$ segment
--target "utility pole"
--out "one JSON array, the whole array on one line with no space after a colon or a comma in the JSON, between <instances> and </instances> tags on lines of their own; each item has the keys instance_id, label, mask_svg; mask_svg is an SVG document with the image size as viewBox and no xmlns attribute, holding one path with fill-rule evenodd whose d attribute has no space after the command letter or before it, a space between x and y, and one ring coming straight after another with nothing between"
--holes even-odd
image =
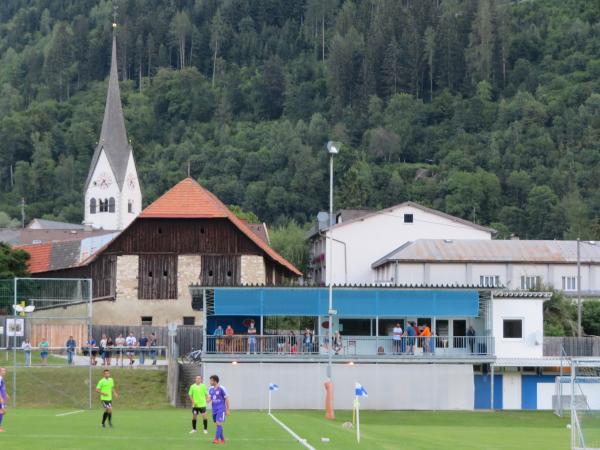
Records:
<instances>
[{"instance_id":1,"label":"utility pole","mask_svg":"<svg viewBox=\"0 0 600 450\"><path fill-rule=\"evenodd\" d=\"M578 337L582 337L582 316L581 293L581 278L580 245L580 238L577 238L577 333Z\"/></svg>"}]
</instances>

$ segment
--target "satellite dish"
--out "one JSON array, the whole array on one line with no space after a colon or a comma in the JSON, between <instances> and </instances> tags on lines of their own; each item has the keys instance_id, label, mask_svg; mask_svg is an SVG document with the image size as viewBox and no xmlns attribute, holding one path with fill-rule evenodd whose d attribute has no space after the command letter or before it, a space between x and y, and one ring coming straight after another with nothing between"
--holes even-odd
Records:
<instances>
[{"instance_id":1,"label":"satellite dish","mask_svg":"<svg viewBox=\"0 0 600 450\"><path fill-rule=\"evenodd\" d=\"M329 220L329 213L324 211L322 211L317 214L317 218L318 222L322 223L323 222L328 222Z\"/></svg>"},{"instance_id":2,"label":"satellite dish","mask_svg":"<svg viewBox=\"0 0 600 450\"><path fill-rule=\"evenodd\" d=\"M337 142L333 141L329 141L327 144L327 149L329 154L338 154L339 152L340 144Z\"/></svg>"}]
</instances>

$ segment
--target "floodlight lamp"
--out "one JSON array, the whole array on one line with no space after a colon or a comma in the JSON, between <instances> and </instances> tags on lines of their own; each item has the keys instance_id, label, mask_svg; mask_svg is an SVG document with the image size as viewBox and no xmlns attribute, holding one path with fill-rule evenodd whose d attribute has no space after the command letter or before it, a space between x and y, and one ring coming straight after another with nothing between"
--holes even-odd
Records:
<instances>
[{"instance_id":1,"label":"floodlight lamp","mask_svg":"<svg viewBox=\"0 0 600 450\"><path fill-rule=\"evenodd\" d=\"M330 141L327 144L327 149L329 154L338 154L340 145L338 142Z\"/></svg>"},{"instance_id":2,"label":"floodlight lamp","mask_svg":"<svg viewBox=\"0 0 600 450\"><path fill-rule=\"evenodd\" d=\"M29 305L24 308L24 312L26 313L30 313L34 312L35 308L35 306L33 305Z\"/></svg>"},{"instance_id":3,"label":"floodlight lamp","mask_svg":"<svg viewBox=\"0 0 600 450\"><path fill-rule=\"evenodd\" d=\"M22 305L18 304L17 305L13 305L13 309L17 312L20 313L24 312L24 307Z\"/></svg>"}]
</instances>

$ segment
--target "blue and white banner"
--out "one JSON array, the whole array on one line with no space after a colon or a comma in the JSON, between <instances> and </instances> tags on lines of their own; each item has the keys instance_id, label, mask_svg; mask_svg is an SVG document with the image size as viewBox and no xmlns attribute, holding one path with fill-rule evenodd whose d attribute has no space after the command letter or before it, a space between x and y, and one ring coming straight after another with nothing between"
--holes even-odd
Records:
<instances>
[{"instance_id":1,"label":"blue and white banner","mask_svg":"<svg viewBox=\"0 0 600 450\"><path fill-rule=\"evenodd\" d=\"M360 383L356 382L355 387L355 396L358 397L368 397L368 394L366 390Z\"/></svg>"},{"instance_id":2,"label":"blue and white banner","mask_svg":"<svg viewBox=\"0 0 600 450\"><path fill-rule=\"evenodd\" d=\"M270 383L269 386L269 390L272 391L277 391L279 389L278 385L274 383Z\"/></svg>"}]
</instances>

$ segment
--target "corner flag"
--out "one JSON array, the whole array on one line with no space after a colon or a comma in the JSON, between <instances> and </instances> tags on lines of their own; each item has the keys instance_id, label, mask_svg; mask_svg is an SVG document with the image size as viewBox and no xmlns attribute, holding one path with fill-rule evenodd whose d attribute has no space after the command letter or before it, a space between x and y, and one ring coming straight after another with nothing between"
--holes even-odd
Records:
<instances>
[{"instance_id":1,"label":"corner flag","mask_svg":"<svg viewBox=\"0 0 600 450\"><path fill-rule=\"evenodd\" d=\"M269 386L269 390L272 391L277 391L279 389L278 385L274 383L270 383Z\"/></svg>"},{"instance_id":2,"label":"corner flag","mask_svg":"<svg viewBox=\"0 0 600 450\"><path fill-rule=\"evenodd\" d=\"M366 390L360 383L356 382L355 387L355 396L358 397L368 397L368 394Z\"/></svg>"}]
</instances>

